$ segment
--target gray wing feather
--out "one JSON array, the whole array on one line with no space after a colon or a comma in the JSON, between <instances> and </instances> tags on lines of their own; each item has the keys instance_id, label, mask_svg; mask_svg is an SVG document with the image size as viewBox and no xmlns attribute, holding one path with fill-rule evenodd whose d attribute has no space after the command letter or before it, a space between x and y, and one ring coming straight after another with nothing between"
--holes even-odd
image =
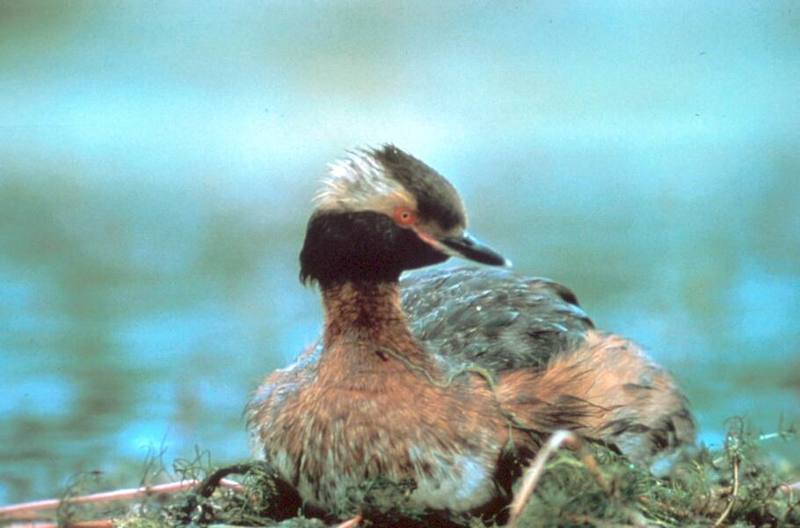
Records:
<instances>
[{"instance_id":1,"label":"gray wing feather","mask_svg":"<svg viewBox=\"0 0 800 528\"><path fill-rule=\"evenodd\" d=\"M551 357L583 340L586 331L593 327L593 323L579 305L576 297L568 288L547 279L523 277L504 269L467 266L453 269L428 269L406 274L401 281L402 302L414 334L429 351L440 356L449 364L470 363L495 371L525 367L544 368Z\"/></svg>"}]
</instances>

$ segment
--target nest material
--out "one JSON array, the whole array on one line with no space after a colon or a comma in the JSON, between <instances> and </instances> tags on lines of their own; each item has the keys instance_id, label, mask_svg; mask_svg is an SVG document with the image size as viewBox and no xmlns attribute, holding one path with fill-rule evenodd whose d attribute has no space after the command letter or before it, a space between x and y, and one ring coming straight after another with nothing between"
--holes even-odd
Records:
<instances>
[{"instance_id":1,"label":"nest material","mask_svg":"<svg viewBox=\"0 0 800 528\"><path fill-rule=\"evenodd\" d=\"M738 421L728 435L725 447L715 451L704 449L672 459L668 477L657 477L647 468L633 464L614 452L599 446L589 446L592 462L587 464L586 450L552 450L555 454L547 460L539 460L540 469L533 490L515 489L521 514L511 520L516 527L584 526L800 526L800 484L785 484L800 481L800 469L771 460L763 442L756 435L748 434ZM413 487L413 482L393 483L380 479L363 483L340 506L339 510L321 518L309 518L297 494L265 463L240 464L208 472L199 458L191 468L182 467L180 473L206 477L190 490L174 494L145 493L132 504L110 506L66 498L49 518L60 525L80 526L81 519L111 518L110 524L119 528L150 528L168 526L270 526L312 528L338 525L337 519L353 518L349 526L425 526L431 524L430 513L409 510L407 498ZM447 524L472 528L487 527L480 518L450 518ZM239 473L238 486L222 478ZM0 526L12 521L12 517L0 515ZM780 436L793 436L791 431Z\"/></svg>"}]
</instances>

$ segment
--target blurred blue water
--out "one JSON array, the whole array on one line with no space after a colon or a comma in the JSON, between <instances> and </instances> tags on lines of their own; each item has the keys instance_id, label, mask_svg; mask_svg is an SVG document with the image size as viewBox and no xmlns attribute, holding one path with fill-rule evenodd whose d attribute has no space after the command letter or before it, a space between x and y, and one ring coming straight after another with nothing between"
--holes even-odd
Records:
<instances>
[{"instance_id":1,"label":"blurred blue water","mask_svg":"<svg viewBox=\"0 0 800 528\"><path fill-rule=\"evenodd\" d=\"M248 456L240 410L262 375L284 364L315 339L321 316L315 291L299 286L296 261L311 196L327 162L356 145L394 141L451 177L467 202L473 231L511 258L520 273L550 276L571 286L599 325L637 339L676 374L694 404L705 442L720 442L726 417L744 414L759 430L774 431L780 420L800 420L800 329L800 125L800 12L794 2L639 3L549 2L484 5L456 3L242 3L195 4L0 2L0 369L4 397L0 401L0 503L55 494L72 473L94 469L131 477L150 448L167 447L167 458L189 456L196 444L208 449L219 463ZM775 454L797 458L796 450L776 445Z\"/></svg>"}]
</instances>

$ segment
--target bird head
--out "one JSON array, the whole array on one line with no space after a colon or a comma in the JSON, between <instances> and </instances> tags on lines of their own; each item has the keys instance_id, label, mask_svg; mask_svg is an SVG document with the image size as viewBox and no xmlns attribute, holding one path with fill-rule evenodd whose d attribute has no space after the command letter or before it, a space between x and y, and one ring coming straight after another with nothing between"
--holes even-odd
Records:
<instances>
[{"instance_id":1,"label":"bird head","mask_svg":"<svg viewBox=\"0 0 800 528\"><path fill-rule=\"evenodd\" d=\"M331 164L329 174L314 200L316 206L308 224L304 246L300 255L302 281L318 281L322 284L356 280L396 280L402 271L442 262L453 255L490 265L509 265L508 261L495 251L477 241L466 230L467 219L463 204L456 190L446 179L424 163L391 144L381 148L355 151L349 157Z\"/></svg>"}]
</instances>

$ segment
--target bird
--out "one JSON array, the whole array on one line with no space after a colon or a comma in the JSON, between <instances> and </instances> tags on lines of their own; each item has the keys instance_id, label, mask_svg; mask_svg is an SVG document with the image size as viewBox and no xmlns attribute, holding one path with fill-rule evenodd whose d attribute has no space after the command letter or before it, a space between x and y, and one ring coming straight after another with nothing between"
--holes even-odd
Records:
<instances>
[{"instance_id":1,"label":"bird","mask_svg":"<svg viewBox=\"0 0 800 528\"><path fill-rule=\"evenodd\" d=\"M565 428L590 442L602 443L637 463L693 443L696 428L686 399L669 373L650 359L640 346L622 336L597 329L570 289L552 280L516 274L505 257L469 234L465 206L454 186L433 168L391 143L380 147L358 149L331 165L314 202L299 260L301 282L320 287L325 323L321 338L287 367L269 374L247 403L246 418L255 449L296 492L307 509L335 519L338 506L362 485L375 479L408 484L405 498L410 505L430 515L425 525L448 525L446 520L469 514L502 521L512 485L551 433ZM476 263L452 268L432 267L452 257Z\"/></svg>"}]
</instances>

